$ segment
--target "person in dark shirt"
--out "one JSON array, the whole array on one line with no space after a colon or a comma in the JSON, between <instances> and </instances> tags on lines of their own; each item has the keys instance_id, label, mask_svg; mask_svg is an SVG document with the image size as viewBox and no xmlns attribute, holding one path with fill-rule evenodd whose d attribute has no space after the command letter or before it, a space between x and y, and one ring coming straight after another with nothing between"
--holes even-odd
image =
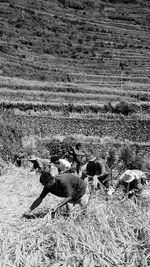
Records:
<instances>
[{"instance_id":1,"label":"person in dark shirt","mask_svg":"<svg viewBox=\"0 0 150 267\"><path fill-rule=\"evenodd\" d=\"M66 173L54 177L48 172L43 172L40 177L40 183L44 186L43 190L40 195L33 203L29 209L22 215L24 216L28 216L31 212L33 210L41 204L42 200L46 197L48 193L51 193L59 197L66 198L61 202L59 203L53 211L53 216L58 210L58 209L69 203L72 203L73 205L78 204L83 208L86 208L89 200L90 194L88 187L85 181L82 180L75 175L74 174Z\"/></svg>"},{"instance_id":2,"label":"person in dark shirt","mask_svg":"<svg viewBox=\"0 0 150 267\"><path fill-rule=\"evenodd\" d=\"M40 173L46 169L49 169L50 167L50 159L46 159L35 157L37 156L32 155L30 159L28 160L32 163L32 167L30 171L31 172L35 170L37 174L38 171Z\"/></svg>"},{"instance_id":3,"label":"person in dark shirt","mask_svg":"<svg viewBox=\"0 0 150 267\"><path fill-rule=\"evenodd\" d=\"M29 157L29 161L34 165L32 165L32 169L29 171L34 171L35 170L36 171L40 170L40 166L38 160L38 158L36 156L32 155L30 159Z\"/></svg>"},{"instance_id":4,"label":"person in dark shirt","mask_svg":"<svg viewBox=\"0 0 150 267\"><path fill-rule=\"evenodd\" d=\"M76 147L71 148L70 154L72 154L73 160L73 166L75 163L75 166L77 174L79 174L79 171L80 173L83 158L85 155L86 154L82 152L81 147L81 143L78 143L74 146Z\"/></svg>"},{"instance_id":5,"label":"person in dark shirt","mask_svg":"<svg viewBox=\"0 0 150 267\"><path fill-rule=\"evenodd\" d=\"M100 186L100 182L101 183L107 188L109 187L110 179L110 170L108 166L105 161L101 158L98 158L92 155L89 155L87 159L88 159L88 162L86 166L86 171L88 176L93 177L93 181L92 179L93 183L95 179L96 185L95 183L96 188Z\"/></svg>"},{"instance_id":6,"label":"person in dark shirt","mask_svg":"<svg viewBox=\"0 0 150 267\"><path fill-rule=\"evenodd\" d=\"M20 153L15 155L14 158L14 162L17 167L21 167L22 163L23 158L24 160L24 154L22 150Z\"/></svg>"}]
</instances>

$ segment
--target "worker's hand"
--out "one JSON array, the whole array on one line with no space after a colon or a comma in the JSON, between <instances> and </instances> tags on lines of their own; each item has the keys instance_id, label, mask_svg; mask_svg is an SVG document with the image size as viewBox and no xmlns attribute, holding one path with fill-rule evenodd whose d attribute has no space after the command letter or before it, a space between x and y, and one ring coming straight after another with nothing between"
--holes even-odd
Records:
<instances>
[{"instance_id":1,"label":"worker's hand","mask_svg":"<svg viewBox=\"0 0 150 267\"><path fill-rule=\"evenodd\" d=\"M30 215L31 211L29 208L27 211L22 214L22 217L28 217Z\"/></svg>"},{"instance_id":2,"label":"worker's hand","mask_svg":"<svg viewBox=\"0 0 150 267\"><path fill-rule=\"evenodd\" d=\"M132 195L136 193L136 189L133 189L128 192L128 196Z\"/></svg>"}]
</instances>

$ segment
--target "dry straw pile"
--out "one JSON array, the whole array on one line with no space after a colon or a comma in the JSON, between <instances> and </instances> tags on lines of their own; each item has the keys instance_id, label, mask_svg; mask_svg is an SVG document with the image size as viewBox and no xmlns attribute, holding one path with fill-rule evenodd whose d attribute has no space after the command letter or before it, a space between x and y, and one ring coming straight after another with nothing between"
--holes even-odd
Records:
<instances>
[{"instance_id":1,"label":"dry straw pile","mask_svg":"<svg viewBox=\"0 0 150 267\"><path fill-rule=\"evenodd\" d=\"M70 267L91 267L95 266L108 267L141 267L150 266L150 223L149 200L148 198L141 200L138 206L134 204L129 200L121 200L118 194L113 198L106 201L104 193L97 192L91 199L88 208L87 214L83 216L77 206L72 212L70 217L65 217L61 214L52 220L49 213L44 217L42 216L60 200L56 196L48 195L39 208L35 209L33 218L27 219L21 218L21 214L27 209L40 192L43 187L38 183L39 178L35 173L30 173L26 170L22 168L18 170L17 168L13 167L5 175L0 177L0 188L1 198L0 207L1 211L0 238L0 267L57 267L61 266Z\"/></svg>"}]
</instances>

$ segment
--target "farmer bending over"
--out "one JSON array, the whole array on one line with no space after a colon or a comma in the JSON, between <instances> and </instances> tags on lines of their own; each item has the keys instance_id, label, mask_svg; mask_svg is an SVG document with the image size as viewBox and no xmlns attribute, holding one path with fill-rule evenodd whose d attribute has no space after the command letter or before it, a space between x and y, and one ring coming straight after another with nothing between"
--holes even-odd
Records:
<instances>
[{"instance_id":1,"label":"farmer bending over","mask_svg":"<svg viewBox=\"0 0 150 267\"><path fill-rule=\"evenodd\" d=\"M29 209L22 215L24 216L28 216L32 210L39 206L48 193L51 193L59 197L66 198L61 202L59 203L53 211L53 216L58 210L58 209L66 205L68 211L68 203L72 203L73 205L78 204L83 208L86 208L89 201L90 193L87 185L86 182L77 177L76 175L67 173L62 174L55 177L54 177L48 172L43 172L40 177L40 183L44 186L43 190L40 195L33 203Z\"/></svg>"},{"instance_id":2,"label":"farmer bending over","mask_svg":"<svg viewBox=\"0 0 150 267\"><path fill-rule=\"evenodd\" d=\"M123 199L126 195L129 198L134 200L134 196L139 196L142 192L144 188L145 185L147 185L148 177L147 178L148 173L143 171L134 169L135 170L126 170L119 178L118 182L116 186L116 189L120 187L120 186L122 187L124 192L124 196Z\"/></svg>"}]
</instances>

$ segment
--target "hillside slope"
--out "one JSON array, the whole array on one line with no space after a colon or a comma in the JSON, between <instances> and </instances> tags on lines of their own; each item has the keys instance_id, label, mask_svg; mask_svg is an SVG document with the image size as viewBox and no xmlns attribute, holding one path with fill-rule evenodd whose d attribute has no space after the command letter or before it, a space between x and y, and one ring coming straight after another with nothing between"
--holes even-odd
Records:
<instances>
[{"instance_id":1,"label":"hillside slope","mask_svg":"<svg viewBox=\"0 0 150 267\"><path fill-rule=\"evenodd\" d=\"M28 0L0 0L0 54L0 92L1 100L18 101L46 102L55 104L70 103L92 105L123 100L129 102L147 102L149 107L150 95L149 89L150 77L150 5L149 1L139 0L125 1L71 0L40 0L36 1ZM10 80L8 77L17 77L17 79Z\"/></svg>"}]
</instances>

